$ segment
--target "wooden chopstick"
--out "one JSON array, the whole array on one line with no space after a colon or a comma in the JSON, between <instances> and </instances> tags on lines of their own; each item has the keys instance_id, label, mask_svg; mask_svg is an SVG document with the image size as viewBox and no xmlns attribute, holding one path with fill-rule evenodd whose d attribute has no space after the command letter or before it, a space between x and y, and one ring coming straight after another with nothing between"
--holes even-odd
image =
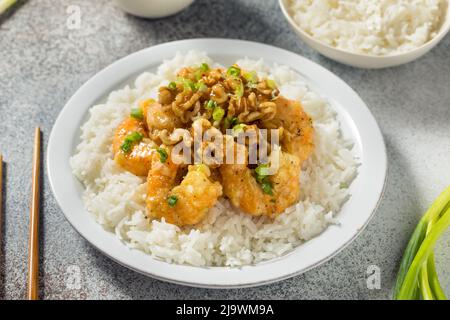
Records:
<instances>
[{"instance_id":1,"label":"wooden chopstick","mask_svg":"<svg viewBox=\"0 0 450 320\"><path fill-rule=\"evenodd\" d=\"M0 262L2 262L2 248L3 248L2 244L3 238L2 239L3 223L3 157L1 153L0 156Z\"/></svg>"},{"instance_id":2,"label":"wooden chopstick","mask_svg":"<svg viewBox=\"0 0 450 320\"><path fill-rule=\"evenodd\" d=\"M28 255L28 266L27 289L27 298L30 300L38 300L38 284L39 262L39 238L38 234L39 220L39 193L40 171L40 150L41 134L40 129L38 126L35 130L35 134L33 158L32 183L32 195L30 209L29 234Z\"/></svg>"}]
</instances>

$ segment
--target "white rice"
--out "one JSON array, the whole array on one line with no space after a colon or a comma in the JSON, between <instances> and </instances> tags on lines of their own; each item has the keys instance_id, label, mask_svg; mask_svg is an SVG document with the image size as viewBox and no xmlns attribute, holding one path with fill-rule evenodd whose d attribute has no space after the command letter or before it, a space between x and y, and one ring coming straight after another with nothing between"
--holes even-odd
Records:
<instances>
[{"instance_id":1,"label":"white rice","mask_svg":"<svg viewBox=\"0 0 450 320\"><path fill-rule=\"evenodd\" d=\"M351 52L376 55L385 55L409 51L422 45L435 37L446 11L447 0L348 0L344 1L332 0L290 0L289 7L290 13L300 28L316 39L329 45Z\"/></svg>"},{"instance_id":2,"label":"white rice","mask_svg":"<svg viewBox=\"0 0 450 320\"><path fill-rule=\"evenodd\" d=\"M129 247L139 249L168 262L201 266L237 266L253 264L283 255L309 239L321 233L333 220L335 215L349 196L347 187L357 174L357 162L351 151L353 145L341 137L339 122L328 102L306 86L298 74L283 65L268 66L261 60L256 61L245 59L236 62L244 68L257 71L263 77L267 76L275 80L279 86L282 94L292 99L298 99L313 119L315 131L315 152L305 164L301 175L302 197L300 202L273 220L262 217L254 218L231 207L227 200L222 199L212 208L204 221L197 226L183 229L163 221L145 219L145 201L146 183L144 178L137 177L118 166L112 159L111 143L115 128L129 113L132 106L145 97L156 97L157 88L175 78L175 74L181 67L204 62L215 65L204 53L191 51L184 55L179 53L172 59L164 62L155 73L146 72L137 77L134 88L126 87L111 93L104 104L93 106L90 110L90 118L82 127L81 141L70 161L74 174L85 186L83 197L87 209L100 224L117 235Z\"/></svg>"}]
</instances>

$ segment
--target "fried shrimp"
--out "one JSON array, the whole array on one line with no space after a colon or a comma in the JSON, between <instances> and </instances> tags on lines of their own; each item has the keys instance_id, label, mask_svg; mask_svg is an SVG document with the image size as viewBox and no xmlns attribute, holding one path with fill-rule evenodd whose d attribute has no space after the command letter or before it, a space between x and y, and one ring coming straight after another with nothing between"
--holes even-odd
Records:
<instances>
[{"instance_id":1,"label":"fried shrimp","mask_svg":"<svg viewBox=\"0 0 450 320\"><path fill-rule=\"evenodd\" d=\"M113 139L112 147L114 155L114 161L126 170L138 176L146 176L151 166L151 156L154 151L155 145L148 137L144 122L140 120L131 117L127 117L116 129Z\"/></svg>"},{"instance_id":2,"label":"fried shrimp","mask_svg":"<svg viewBox=\"0 0 450 320\"><path fill-rule=\"evenodd\" d=\"M176 128L183 126L180 120L173 112L170 104L168 105L163 105L160 103L150 99L142 102L141 107L143 111L145 121L150 134L157 132L164 130L171 132Z\"/></svg>"},{"instance_id":3,"label":"fried shrimp","mask_svg":"<svg viewBox=\"0 0 450 320\"><path fill-rule=\"evenodd\" d=\"M204 164L189 166L186 176L179 183L181 167L173 163L169 156L163 163L160 155L154 154L152 161L152 166L147 179L147 198L146 202L148 215L152 218L164 218L167 222L180 226L196 224L202 220L209 209L214 206L218 199L222 194L222 187L220 183L212 181L210 169Z\"/></svg>"},{"instance_id":4,"label":"fried shrimp","mask_svg":"<svg viewBox=\"0 0 450 320\"><path fill-rule=\"evenodd\" d=\"M275 100L276 106L276 113L273 119L261 122L261 127L269 129L283 129L283 134L281 138L281 145L283 150L298 157L301 162L308 158L314 147L313 140L313 135L314 131L311 119L304 111L300 103L296 101L287 99L281 96L280 96Z\"/></svg>"},{"instance_id":5,"label":"fried shrimp","mask_svg":"<svg viewBox=\"0 0 450 320\"><path fill-rule=\"evenodd\" d=\"M275 216L281 213L287 208L293 205L299 200L300 190L300 186L299 182L301 169L301 162L296 156L280 151L276 151L278 155L272 154L271 159L278 157L278 167L276 171L273 175L269 175L257 168L263 168L265 165L259 166L255 169L251 169L246 162L241 164L237 163L227 164L222 165L219 169L222 179L224 191L224 195L228 197L233 205L239 208L245 212L255 216L265 215L270 216ZM237 150L246 147L242 145L235 144L235 155L243 150Z\"/></svg>"}]
</instances>

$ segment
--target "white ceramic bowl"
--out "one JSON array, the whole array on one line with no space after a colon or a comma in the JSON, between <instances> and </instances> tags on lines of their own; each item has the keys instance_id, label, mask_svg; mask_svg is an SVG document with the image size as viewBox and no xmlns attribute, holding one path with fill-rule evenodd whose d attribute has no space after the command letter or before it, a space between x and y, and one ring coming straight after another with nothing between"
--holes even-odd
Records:
<instances>
[{"instance_id":1,"label":"white ceramic bowl","mask_svg":"<svg viewBox=\"0 0 450 320\"><path fill-rule=\"evenodd\" d=\"M140 17L149 18L160 18L168 16L175 14L179 12L191 4L195 0L114 0L117 6L126 12Z\"/></svg>"},{"instance_id":2,"label":"white ceramic bowl","mask_svg":"<svg viewBox=\"0 0 450 320\"><path fill-rule=\"evenodd\" d=\"M49 139L47 153L47 167L51 186L57 201L68 220L79 233L102 252L116 261L134 270L156 278L176 283L200 287L223 288L254 286L281 280L306 271L328 260L356 238L371 218L380 200L385 182L387 166L386 151L382 135L376 121L363 101L351 88L335 75L315 63L293 53L267 45L247 41L223 39L191 39L162 44L139 51L117 61L94 76L79 89L67 103L56 120ZM301 245L291 252L281 257L260 263L239 268L217 267L196 267L185 265L169 264L137 250L131 250L118 240L114 233L104 230L85 209L82 198L84 188L72 173L69 161L79 143L80 127L87 119L90 106L103 102L111 91L133 83L136 76L145 71L154 71L164 60L172 57L177 51L186 52L190 50L205 51L212 58L221 64L228 65L245 56L254 59L262 58L267 63L285 65L302 76L309 87L329 101L340 122L343 136L355 142L353 150L361 164L358 168L358 175L350 186L350 199L346 202L337 216L338 224L330 226L320 235Z\"/></svg>"},{"instance_id":3,"label":"white ceramic bowl","mask_svg":"<svg viewBox=\"0 0 450 320\"><path fill-rule=\"evenodd\" d=\"M356 67L372 69L391 67L407 63L417 59L426 53L439 43L450 30L450 5L447 5L447 12L438 34L432 39L416 49L403 53L381 56L354 53L336 48L328 45L313 38L298 26L289 12L288 7L288 2L291 0L279 0L279 4L284 15L292 28L303 41L326 57L342 63Z\"/></svg>"}]
</instances>

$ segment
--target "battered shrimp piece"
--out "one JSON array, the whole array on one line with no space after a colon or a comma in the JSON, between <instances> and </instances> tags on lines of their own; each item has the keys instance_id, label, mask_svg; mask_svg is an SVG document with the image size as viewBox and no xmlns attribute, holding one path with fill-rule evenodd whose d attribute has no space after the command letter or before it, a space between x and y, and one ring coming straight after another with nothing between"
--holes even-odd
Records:
<instances>
[{"instance_id":1,"label":"battered shrimp piece","mask_svg":"<svg viewBox=\"0 0 450 320\"><path fill-rule=\"evenodd\" d=\"M143 107L144 117L149 131L152 132L156 130L167 130L170 132L177 128L182 127L182 124L180 120L173 112L170 104L168 105L163 105L151 99L142 102L141 105L142 109Z\"/></svg>"},{"instance_id":2,"label":"battered shrimp piece","mask_svg":"<svg viewBox=\"0 0 450 320\"><path fill-rule=\"evenodd\" d=\"M159 155L154 155L152 162L152 167L148 174L147 183L147 200L146 200L148 216L152 218L165 218L166 222L180 226L196 224L202 220L209 209L214 206L218 199L222 194L222 186L217 182L212 181L210 177L211 174L209 168L203 164L189 166L187 174L179 184L179 170L181 169L178 165L173 163L169 157L166 161L162 162Z\"/></svg>"},{"instance_id":3,"label":"battered shrimp piece","mask_svg":"<svg viewBox=\"0 0 450 320\"><path fill-rule=\"evenodd\" d=\"M116 129L113 139L112 147L114 155L114 160L124 169L138 176L146 176L151 166L151 154L156 151L154 150L155 144L148 138L144 122L128 116ZM142 135L142 139L133 144L128 152L125 151L123 147L125 141L130 134L136 133L136 132Z\"/></svg>"},{"instance_id":4,"label":"battered shrimp piece","mask_svg":"<svg viewBox=\"0 0 450 320\"><path fill-rule=\"evenodd\" d=\"M301 162L307 159L314 148L313 139L314 130L312 126L311 118L307 115L298 101L286 99L285 97L279 96L275 101L277 106L274 118L270 120L261 122L262 127L269 129L283 128L283 134L281 138L281 142L282 150L298 157Z\"/></svg>"},{"instance_id":5,"label":"battered shrimp piece","mask_svg":"<svg viewBox=\"0 0 450 320\"><path fill-rule=\"evenodd\" d=\"M287 208L298 202L300 194L300 179L301 163L298 157L284 152L279 151L279 166L277 172L273 175L267 176L268 182L272 185L271 195L264 191L261 184L256 179L254 170L248 167L247 163L241 164L236 163L223 165L219 168L223 183L224 191L224 195L228 197L233 205L250 214L256 216L266 215L267 216L275 216L281 213ZM236 146L236 150L243 147L242 145Z\"/></svg>"}]
</instances>

